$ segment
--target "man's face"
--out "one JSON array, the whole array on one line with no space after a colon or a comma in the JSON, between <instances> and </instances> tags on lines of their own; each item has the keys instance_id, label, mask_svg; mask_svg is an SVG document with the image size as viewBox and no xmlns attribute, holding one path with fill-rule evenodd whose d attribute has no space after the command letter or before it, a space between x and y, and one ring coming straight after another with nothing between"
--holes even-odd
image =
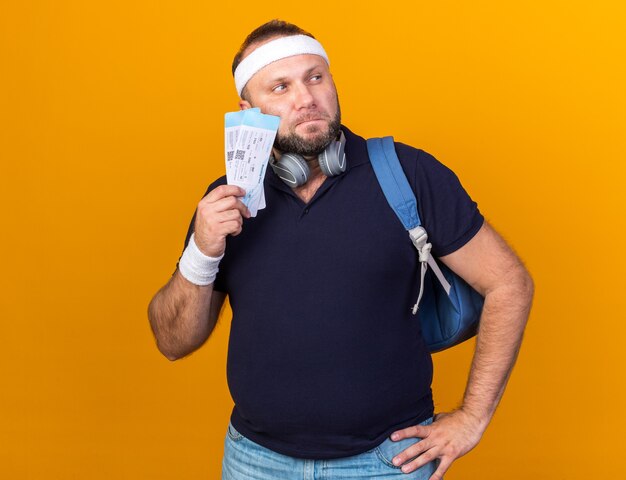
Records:
<instances>
[{"instance_id":1,"label":"man's face","mask_svg":"<svg viewBox=\"0 0 626 480\"><path fill-rule=\"evenodd\" d=\"M270 64L255 74L246 85L247 99L240 102L241 108L258 107L265 113L279 116L281 120L275 143L275 147L282 152L291 152L310 157L318 154L338 136L340 123L340 111L336 89L327 64L323 58L317 55L305 54L285 58Z\"/></svg>"}]
</instances>

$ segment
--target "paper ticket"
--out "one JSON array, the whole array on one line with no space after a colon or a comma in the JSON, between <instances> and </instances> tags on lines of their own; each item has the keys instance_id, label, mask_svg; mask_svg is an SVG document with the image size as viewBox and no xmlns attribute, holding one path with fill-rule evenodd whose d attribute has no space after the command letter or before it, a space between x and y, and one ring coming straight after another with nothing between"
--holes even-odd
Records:
<instances>
[{"instance_id":1,"label":"paper ticket","mask_svg":"<svg viewBox=\"0 0 626 480\"><path fill-rule=\"evenodd\" d=\"M225 113L225 156L227 180L228 184L232 184L233 166L234 152L237 145L237 141L240 128L245 112L245 110L234 112ZM260 113L260 109L257 108L250 109Z\"/></svg>"},{"instance_id":2,"label":"paper ticket","mask_svg":"<svg viewBox=\"0 0 626 480\"><path fill-rule=\"evenodd\" d=\"M238 112L227 113L225 117L225 142L227 182L241 187L246 190L246 194L242 201L248 208L252 216L256 216L258 210L265 207L263 182L269 158L279 124L280 118L276 116L262 114L258 109L248 109Z\"/></svg>"}]
</instances>

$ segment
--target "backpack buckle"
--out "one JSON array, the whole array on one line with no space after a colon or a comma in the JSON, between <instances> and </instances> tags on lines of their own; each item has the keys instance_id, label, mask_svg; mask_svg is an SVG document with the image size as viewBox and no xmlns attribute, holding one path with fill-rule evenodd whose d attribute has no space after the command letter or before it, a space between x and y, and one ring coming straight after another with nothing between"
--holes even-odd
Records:
<instances>
[{"instance_id":1,"label":"backpack buckle","mask_svg":"<svg viewBox=\"0 0 626 480\"><path fill-rule=\"evenodd\" d=\"M420 252L423 246L427 244L428 237L427 233L423 227L419 226L408 231L410 237L412 242L416 249Z\"/></svg>"}]
</instances>

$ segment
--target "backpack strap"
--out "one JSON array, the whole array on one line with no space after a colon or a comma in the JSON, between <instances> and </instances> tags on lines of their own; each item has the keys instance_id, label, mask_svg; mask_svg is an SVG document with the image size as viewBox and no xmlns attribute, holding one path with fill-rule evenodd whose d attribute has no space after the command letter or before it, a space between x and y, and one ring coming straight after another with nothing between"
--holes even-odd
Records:
<instances>
[{"instance_id":1,"label":"backpack strap","mask_svg":"<svg viewBox=\"0 0 626 480\"><path fill-rule=\"evenodd\" d=\"M418 252L421 269L420 289L416 303L412 309L413 314L416 314L424 289L424 278L429 265L445 290L449 295L451 287L435 260L430 253L432 246L428 241L427 231L422 227L417 208L417 201L414 193L406 177L396 153L393 137L389 136L382 138L373 138L367 140L368 153L375 173L385 196L389 204L408 232L411 240Z\"/></svg>"},{"instance_id":2,"label":"backpack strap","mask_svg":"<svg viewBox=\"0 0 626 480\"><path fill-rule=\"evenodd\" d=\"M414 194L406 178L396 154L393 138L389 136L382 138L373 138L367 140L368 153L374 170L386 198L388 202L408 232L409 231L420 226L421 222L417 209L417 202Z\"/></svg>"}]
</instances>

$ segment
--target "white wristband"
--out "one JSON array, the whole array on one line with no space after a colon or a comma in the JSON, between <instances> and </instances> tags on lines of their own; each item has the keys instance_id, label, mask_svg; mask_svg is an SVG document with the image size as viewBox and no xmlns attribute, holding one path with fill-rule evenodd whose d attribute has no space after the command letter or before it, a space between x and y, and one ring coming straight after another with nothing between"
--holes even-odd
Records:
<instances>
[{"instance_id":1,"label":"white wristband","mask_svg":"<svg viewBox=\"0 0 626 480\"><path fill-rule=\"evenodd\" d=\"M195 233L192 233L188 244L179 262L179 270L182 276L194 284L202 286L208 285L214 282L218 269L219 262L223 258L224 254L219 257L213 257L205 255L198 247L195 242Z\"/></svg>"}]
</instances>

